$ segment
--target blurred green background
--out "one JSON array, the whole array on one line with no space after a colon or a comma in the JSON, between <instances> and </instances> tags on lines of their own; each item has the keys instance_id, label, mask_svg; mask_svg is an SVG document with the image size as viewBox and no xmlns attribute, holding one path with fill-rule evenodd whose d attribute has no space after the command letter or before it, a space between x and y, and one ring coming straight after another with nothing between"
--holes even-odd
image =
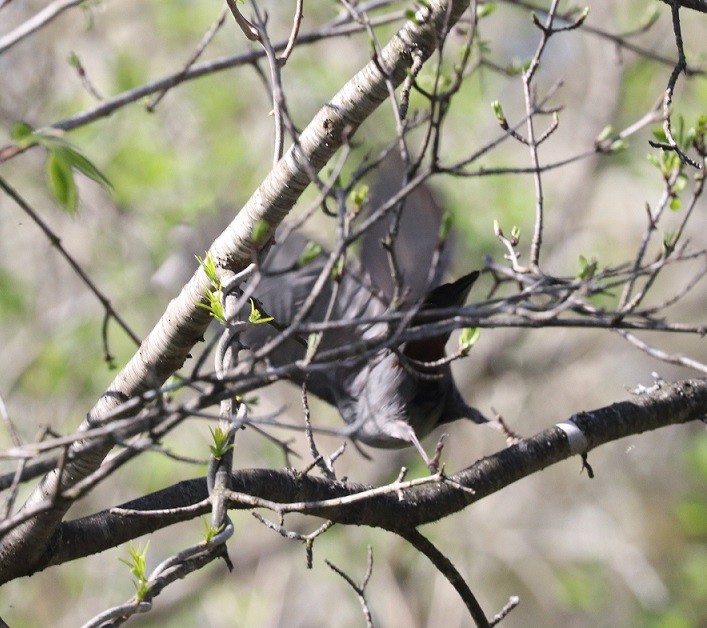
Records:
<instances>
[{"instance_id":1,"label":"blurred green background","mask_svg":"<svg viewBox=\"0 0 707 628\"><path fill-rule=\"evenodd\" d=\"M423 529L456 564L489 614L501 608L513 594L522 601L503 626L696 628L707 624L707 440L702 426L689 424L607 445L589 456L597 478L588 480L576 458L546 470L454 516ZM272 155L271 98L253 67L245 66L187 82L168 92L152 114L145 109L149 96L66 136L111 179L112 193L81 177L78 215L65 214L50 195L40 148L0 165L0 174L24 195L141 337L147 333L213 239L237 212L270 169ZM377 530L335 527L314 545L315 569L307 571L303 547L273 534L247 514L237 512L230 552L236 571L217 563L169 588L135 626L363 626L359 604L344 582L324 565L325 557L359 580L366 569L366 545L372 544L375 564L368 594L376 626L470 626L463 605L447 582L403 541ZM0 393L24 441L35 439L41 426L70 434L115 374L101 358L102 309L31 221L5 196L0 196ZM220 12L220 4L203 0L159 1L86 2L0 56L0 145L9 143L11 126L22 119L38 129L96 106L68 59L74 52L105 99L179 70ZM607 331L549 330L486 330L469 358L455 367L470 402L485 411L495 407L520 434L531 434L575 413L623 400L637 384L651 385L654 371L669 380L695 376L693 372L652 360ZM663 184L646 157L652 126L629 138L626 152L583 160L544 175L547 220L543 261L548 272L573 276L581 254L606 266L630 260L645 227L645 205L657 202ZM642 117L662 94L672 67L623 50L608 40L579 31L555 36L545 54L537 83L540 95L560 80L564 82L550 104L562 106L559 131L540 150L547 163L592 150L593 140L607 124L619 130ZM133 594L122 548L11 583L0 590L3 619L12 626L74 626ZM504 252L493 235L493 221L521 228L521 248L530 242L535 200L531 176L508 175L467 178L438 177L430 184L439 202L454 215L457 234L453 273L480 266L487 254L501 261ZM371 55L366 35L360 34L298 47L283 70L284 88L295 124L300 128ZM461 159L501 135L489 103L498 99L512 123L524 114L521 79L482 67L465 83L450 112L442 153L447 160ZM73 508L70 516L81 516L205 472L154 453L142 456ZM652 9L660 12L656 25L630 40L660 56L676 57L668 8L659 2L593 2L587 24L614 34L637 29ZM503 68L529 60L539 39L525 9L502 3L478 27L489 60ZM339 472L357 481L382 483L394 479L402 463L423 474L414 451L374 451L371 463L349 448ZM444 453L451 472L503 447L498 435L471 425L452 425ZM352 166L368 151L379 151L395 132L390 106L386 103L357 133ZM202 522L194 521L151 536L149 566L203 537ZM175 452L206 459L210 437L206 422L186 422L165 443ZM238 466L283 466L276 448L246 431L235 452ZM674 108L689 121L707 112L707 80L680 80ZM705 16L682 11L687 60L706 68ZM209 60L254 48L228 19L203 56ZM529 167L528 150L507 140L476 163L476 167ZM294 3L262 2L274 42L288 37ZM281 383L259 394L259 413L287 406L297 414L299 392ZM663 348L706 360L705 340L656 334L646 337ZM303 33L318 29L342 10L336 1L306 3ZM0 28L5 34L43 7L42 1L10 4L0 11ZM676 321L704 322L706 293L702 286L672 312ZM130 339L112 325L109 344L119 368L135 351ZM688 234L696 247L705 245L705 200L701 200ZM315 422L338 424L333 410L313 401ZM450 40L446 69L452 67L464 38L456 33ZM333 226L320 218L308 231L325 241ZM319 522L292 519L290 527L311 531ZM432 85L433 65L422 70L420 85ZM396 30L391 25L377 32L382 43ZM336 449L339 440L321 438L322 449ZM654 302L674 286L662 281ZM304 210L315 195L309 191L297 207ZM414 93L410 110L426 104ZM8 433L1 431L0 446L10 446ZM685 270L666 275L679 282Z\"/></svg>"}]
</instances>

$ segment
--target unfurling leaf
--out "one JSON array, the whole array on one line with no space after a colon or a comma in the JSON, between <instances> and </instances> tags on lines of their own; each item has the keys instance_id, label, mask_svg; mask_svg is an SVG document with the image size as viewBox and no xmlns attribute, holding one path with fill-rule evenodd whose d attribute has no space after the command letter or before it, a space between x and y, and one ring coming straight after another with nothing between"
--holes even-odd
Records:
<instances>
[{"instance_id":1,"label":"unfurling leaf","mask_svg":"<svg viewBox=\"0 0 707 628\"><path fill-rule=\"evenodd\" d=\"M251 307L251 311L249 317L249 322L254 325L262 324L267 323L274 320L274 317L265 317L256 307L253 299L251 297L250 301Z\"/></svg>"},{"instance_id":2,"label":"unfurling leaf","mask_svg":"<svg viewBox=\"0 0 707 628\"><path fill-rule=\"evenodd\" d=\"M577 278L581 280L588 280L592 279L597 270L598 264L597 260L593 258L589 261L584 255L579 255L579 268L577 274Z\"/></svg>"},{"instance_id":3,"label":"unfurling leaf","mask_svg":"<svg viewBox=\"0 0 707 628\"><path fill-rule=\"evenodd\" d=\"M500 126L504 129L508 128L508 124L502 106L498 100L496 100L491 103L492 110L496 119Z\"/></svg>"},{"instance_id":4,"label":"unfurling leaf","mask_svg":"<svg viewBox=\"0 0 707 628\"><path fill-rule=\"evenodd\" d=\"M51 151L47 160L47 174L52 194L59 203L69 214L75 214L78 207L78 193L70 164L62 158L61 154Z\"/></svg>"},{"instance_id":5,"label":"unfurling leaf","mask_svg":"<svg viewBox=\"0 0 707 628\"><path fill-rule=\"evenodd\" d=\"M603 142L610 138L613 135L614 131L613 127L610 125L606 125L602 130L597 137L595 141L599 143Z\"/></svg>"},{"instance_id":6,"label":"unfurling leaf","mask_svg":"<svg viewBox=\"0 0 707 628\"><path fill-rule=\"evenodd\" d=\"M459 340L459 351L465 356L477 342L480 337L480 328L463 328Z\"/></svg>"},{"instance_id":7,"label":"unfurling leaf","mask_svg":"<svg viewBox=\"0 0 707 628\"><path fill-rule=\"evenodd\" d=\"M270 229L268 223L262 219L257 220L252 229L251 236L252 241L254 244L258 244L264 241L264 239L269 235Z\"/></svg>"},{"instance_id":8,"label":"unfurling leaf","mask_svg":"<svg viewBox=\"0 0 707 628\"><path fill-rule=\"evenodd\" d=\"M233 443L229 443L230 436L228 430L224 430L218 426L214 429L209 427L214 444L210 446L211 453L218 461L230 450L234 448Z\"/></svg>"},{"instance_id":9,"label":"unfurling leaf","mask_svg":"<svg viewBox=\"0 0 707 628\"><path fill-rule=\"evenodd\" d=\"M16 142L21 147L26 147L37 141L34 135L32 126L25 122L18 122L13 125L10 133L12 140Z\"/></svg>"},{"instance_id":10,"label":"unfurling leaf","mask_svg":"<svg viewBox=\"0 0 707 628\"><path fill-rule=\"evenodd\" d=\"M308 335L307 340L307 348L305 356L305 360L311 360L319 345L321 334L319 333L313 332Z\"/></svg>"},{"instance_id":11,"label":"unfurling leaf","mask_svg":"<svg viewBox=\"0 0 707 628\"><path fill-rule=\"evenodd\" d=\"M217 274L215 261L211 253L207 251L203 259L196 255L195 257L207 276L215 290L221 289L221 283Z\"/></svg>"},{"instance_id":12,"label":"unfurling leaf","mask_svg":"<svg viewBox=\"0 0 707 628\"><path fill-rule=\"evenodd\" d=\"M322 254L322 249L320 245L312 241L308 241L296 264L297 267L300 268L306 265L318 257Z\"/></svg>"},{"instance_id":13,"label":"unfurling leaf","mask_svg":"<svg viewBox=\"0 0 707 628\"><path fill-rule=\"evenodd\" d=\"M352 202L356 211L358 212L368 200L369 196L369 186L365 184L361 184L352 191L350 195L351 202Z\"/></svg>"}]
</instances>

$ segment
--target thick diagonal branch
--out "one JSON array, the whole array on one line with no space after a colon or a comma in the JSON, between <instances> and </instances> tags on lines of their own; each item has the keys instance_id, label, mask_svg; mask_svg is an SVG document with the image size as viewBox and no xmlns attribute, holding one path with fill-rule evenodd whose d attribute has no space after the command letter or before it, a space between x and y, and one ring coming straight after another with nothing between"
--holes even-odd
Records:
<instances>
[{"instance_id":1,"label":"thick diagonal branch","mask_svg":"<svg viewBox=\"0 0 707 628\"><path fill-rule=\"evenodd\" d=\"M416 57L426 59L432 55L440 40L442 30L456 23L469 4L468 0L433 0L396 34L381 52L375 63L370 62L356 75L321 109L301 135L298 142L282 158L224 232L212 245L210 252L221 268L233 272L240 272L250 262L257 246L250 238L256 224L266 224L268 233L258 241L264 243L292 208L315 174L325 165L343 143L388 96L387 81L399 86ZM208 313L197 306L209 288L209 281L201 267L168 307L161 319L143 342L139 350L115 379L81 425L84 429L117 417L115 410L125 401L157 388L183 364L192 348L202 337L210 321ZM16 528L0 541L0 582L11 579L41 559L48 550L48 544L72 501L62 494L97 468L113 446L107 441L104 447L88 450L80 440L72 447L63 470L56 469L45 476L25 504L24 509L43 508L41 512Z\"/></svg>"}]
</instances>

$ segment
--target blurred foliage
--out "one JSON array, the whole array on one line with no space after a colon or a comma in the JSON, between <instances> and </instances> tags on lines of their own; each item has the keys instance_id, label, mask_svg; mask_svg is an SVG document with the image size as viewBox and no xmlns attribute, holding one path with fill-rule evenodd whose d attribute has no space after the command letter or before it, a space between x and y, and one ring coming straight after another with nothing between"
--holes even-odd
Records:
<instances>
[{"instance_id":1,"label":"blurred foliage","mask_svg":"<svg viewBox=\"0 0 707 628\"><path fill-rule=\"evenodd\" d=\"M560 591L559 595L562 602L569 610L601 612L610 602L610 593L602 576L602 565L577 565L572 569L559 574Z\"/></svg>"},{"instance_id":2,"label":"blurred foliage","mask_svg":"<svg viewBox=\"0 0 707 628\"><path fill-rule=\"evenodd\" d=\"M95 320L87 320L81 323L79 318L74 327L62 329L61 333L45 340L39 352L22 374L17 383L23 393L31 397L52 397L61 396L68 399L75 398L94 398L105 389L106 366L102 359L99 342L100 332Z\"/></svg>"},{"instance_id":3,"label":"blurred foliage","mask_svg":"<svg viewBox=\"0 0 707 628\"><path fill-rule=\"evenodd\" d=\"M0 269L0 320L20 317L27 310L27 295L25 290L22 285L21 278L15 276L7 271Z\"/></svg>"},{"instance_id":4,"label":"blurred foliage","mask_svg":"<svg viewBox=\"0 0 707 628\"><path fill-rule=\"evenodd\" d=\"M111 193L77 175L79 202L75 220L54 211L37 149L2 167L18 181L98 284L143 335L172 295L152 286L151 279L165 259L178 254L191 272L210 241L233 216L269 171L272 158L271 100L258 74L250 65L205 77L173 88L151 114L139 101L66 136L114 185ZM656 548L636 537L630 540L650 555L670 598L658 608L646 609L608 564L598 559L559 560L537 543L542 532L529 521L547 507L561 517L582 509L572 466L570 487L558 487L552 504L539 503L532 489L512 500L498 499L481 519L467 512L444 523L436 541L481 590L485 605L503 605L507 590L522 590L523 603L504 625L591 626L630 626L696 628L707 625L707 569L705 480L707 476L707 437L696 429L687 438L684 469L678 469L672 454L683 442L671 443L665 459L652 465L647 503L663 481L660 508L670 517L671 535ZM306 572L301 548L243 518L238 519L239 532L254 543L233 544L238 580L227 580L220 567L180 589L175 599L143 618L145 626L230 625L243 616L253 625L296 625L296 612L316 598L329 600L339 614L327 625L344 626L359 620L355 600L337 576L324 571L324 556L356 576L364 572L366 543L375 543L374 612L390 622L408 612L422 624L436 598L454 610L461 603L441 585L431 593L429 564L405 543L379 531L333 528L315 544L316 571ZM0 391L28 438L40 423L70 431L113 376L102 358L100 307L77 280L55 272L60 262L53 251L29 258L46 243L0 199L8 222L1 223L0 338L8 364L0 378ZM69 11L61 25L10 51L2 75L27 86L25 92L5 91L0 108L3 142L9 141L11 124L28 118L36 129L94 106L68 60L74 46L101 94L109 97L180 69L218 14L217 2L152 0L148 2L88 3L89 19ZM534 367L539 349L522 334L511 337L485 332L469 358L481 374L475 390L511 405L517 400L526 433L565 407L555 400L575 392L574 409L614 400L637 375L646 379L655 362L636 363L593 338L551 348L545 335L540 348L553 355ZM608 265L639 239L645 202L653 202L662 182L646 159L650 130L629 139L624 153L593 159L587 172L547 173L548 228L557 241L552 262L571 276L577 272L579 254ZM661 96L671 68L624 53L618 62L613 44L565 33L540 70L542 89L562 78L567 82L550 103L560 107L560 137L540 152L544 160L566 158L577 142L585 146L610 123L616 130L634 122ZM501 3L481 21L473 58L487 61L464 84L450 107L442 157L445 166L503 135L490 104L498 99L511 123L522 118L524 109L521 81L494 68L520 69L532 55L538 37L525 11ZM529 174L435 178L430 185L442 206L454 216L457 267L478 267L485 255L504 255L492 228L496 219L507 233L517 224L525 248L532 233L535 195ZM111 551L74 569L52 569L7 591L13 607L4 619L13 625L72 625L132 594L126 574ZM366 34L296 48L282 73L290 111L300 128L371 55ZM77 506L87 513L188 477L204 475L204 469L149 452L140 464L121 469L115 484ZM362 157L375 153L394 137L395 122L386 103L355 135L353 156L340 177L345 184ZM207 422L182 425L165 443L167 450L199 459L207 458L210 442ZM614 33L635 28L646 7L644 0L618 3L591 3ZM470 168L528 167L527 149L506 138ZM681 81L675 107L688 121L705 112L707 80ZM279 450L253 438L235 443L242 465L284 464ZM228 19L203 58L210 59L252 47ZM156 537L149 550L154 557L198 539L204 531L192 524ZM640 488L605 461L610 477L591 508L611 510L611 491L637 492ZM655 27L640 42L669 56L674 54L665 6ZM293 6L268 1L274 40L288 36ZM465 46L464 33L455 33L445 52L441 79L448 84ZM417 475L426 472L418 457L375 456L383 468L376 477L395 477L400 459ZM334 17L337 3L316 3L305 8L304 31ZM597 118L587 85L605 82L614 99ZM122 365L135 347L111 324L110 347ZM685 41L696 47L705 27L703 17L686 14ZM458 446L481 456L497 443L475 434ZM589 62L607 45L619 77L609 84L605 59L598 69ZM263 413L283 406L280 389L259 391ZM636 528L651 526L643 510L631 516L627 499L622 508ZM435 66L427 65L417 77L427 89L435 82ZM484 344L505 347L504 355L484 362ZM413 89L408 118L427 103ZM277 615L273 595L295 610ZM378 40L385 43L397 27L377 29ZM172 236L180 225L189 229L185 244ZM332 413L313 404L318 420L328 421ZM463 625L432 616L426 625ZM297 214L317 193L310 189L298 205ZM317 238L331 233L331 224L323 220ZM413 149L423 140L422 130L410 135ZM112 591L89 583L123 583ZM32 340L12 345L23 329ZM560 391L543 388L555 377ZM556 586L537 584L549 574ZM307 587L311 598L292 599ZM213 609L226 609L227 624ZM364 466L353 451L353 467Z\"/></svg>"}]
</instances>

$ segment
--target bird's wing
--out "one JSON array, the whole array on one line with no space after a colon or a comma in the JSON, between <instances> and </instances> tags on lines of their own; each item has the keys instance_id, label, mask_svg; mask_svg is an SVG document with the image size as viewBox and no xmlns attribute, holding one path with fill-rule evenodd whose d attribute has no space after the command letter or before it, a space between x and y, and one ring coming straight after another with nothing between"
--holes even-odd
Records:
<instances>
[{"instance_id":1,"label":"bird's wing","mask_svg":"<svg viewBox=\"0 0 707 628\"><path fill-rule=\"evenodd\" d=\"M439 245L439 233L445 211L437 202L430 188L422 183L408 194L403 203L401 212L395 229L396 237L393 245L398 269L402 276L404 285L409 292L407 302L416 303L424 296L430 285L436 285L441 280L448 263L453 246L453 237L449 237L440 257L433 277L429 277L430 263ZM393 284L387 251L380 244L397 218L392 211L388 214L370 226L363 235L360 256L362 267L372 279L375 286L390 299L393 293ZM405 182L405 168L399 156L393 151L376 171L376 177L372 185L366 212L374 212L382 205L398 194Z\"/></svg>"},{"instance_id":2,"label":"bird's wing","mask_svg":"<svg viewBox=\"0 0 707 628\"><path fill-rule=\"evenodd\" d=\"M326 257L321 255L301 266L296 265L309 241L304 235L295 232L274 246L263 265L261 278L254 295L262 306L263 314L273 317L280 328L288 327L312 292L315 283L326 263ZM381 316L388 306L372 287L368 279L355 262L349 262L342 276L328 321L353 321ZM308 390L333 405L345 394L344 379L351 367L335 364L323 369L315 367L307 373ZM343 346L377 334L385 333L386 327L380 324L341 327L325 332L319 345L321 351ZM290 364L305 357L306 338L289 338L267 356L274 367ZM272 325L250 325L241 337L242 342L251 349L258 349L279 332ZM327 279L313 307L303 322L324 322L334 290L334 283ZM291 378L300 384L304 379L304 372L298 372Z\"/></svg>"}]
</instances>

